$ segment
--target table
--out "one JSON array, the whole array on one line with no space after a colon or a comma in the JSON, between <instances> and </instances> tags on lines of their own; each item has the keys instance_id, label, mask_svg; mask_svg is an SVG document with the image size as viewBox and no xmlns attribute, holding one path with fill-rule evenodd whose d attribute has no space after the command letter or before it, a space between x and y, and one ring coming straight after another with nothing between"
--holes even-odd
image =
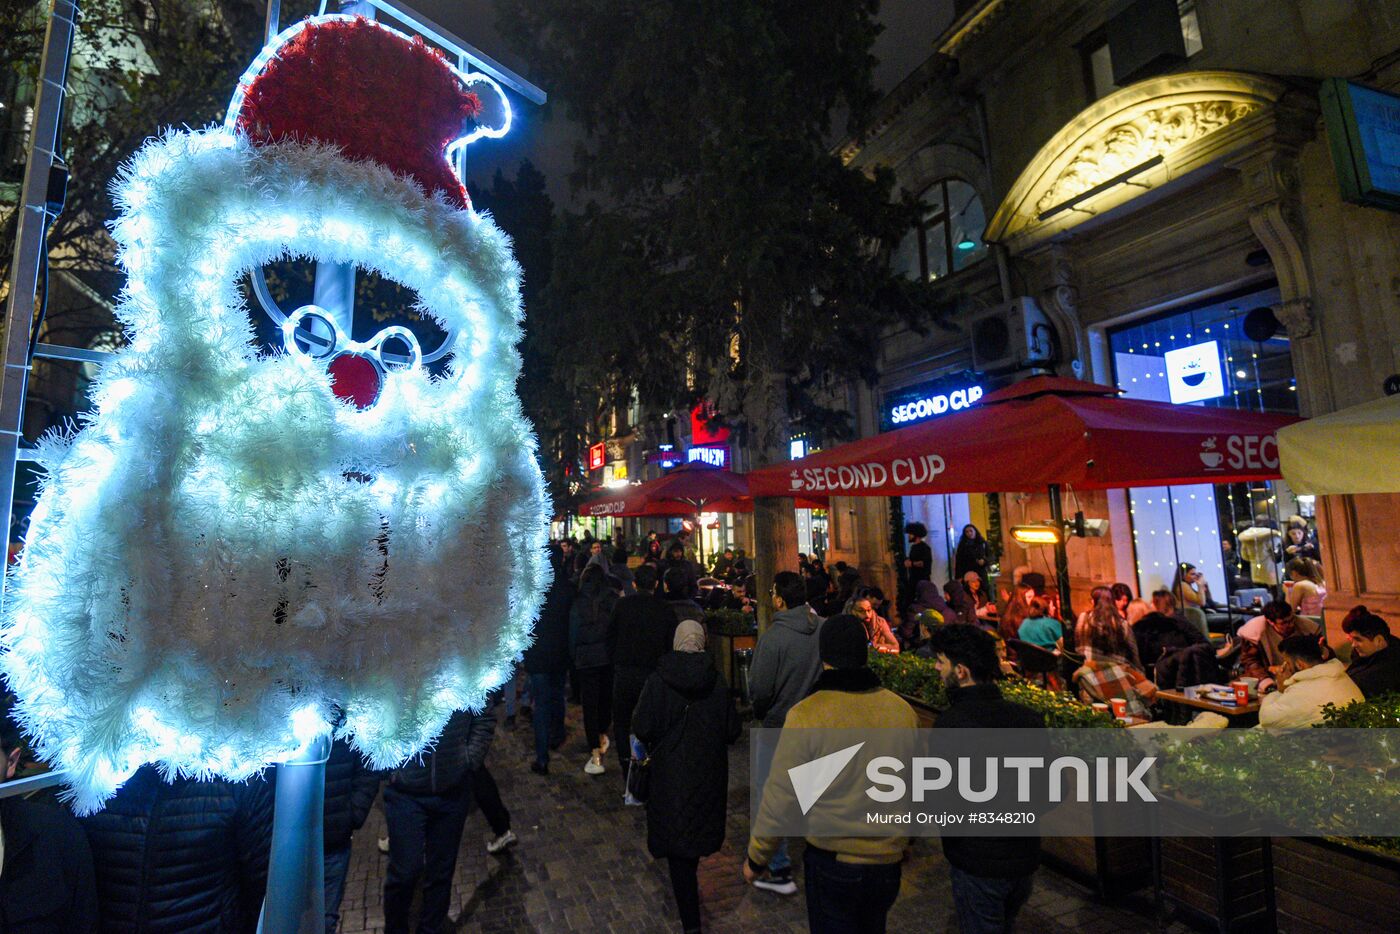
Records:
<instances>
[{"instance_id":1,"label":"table","mask_svg":"<svg viewBox=\"0 0 1400 934\"><path fill-rule=\"evenodd\" d=\"M1208 711L1226 716L1230 721L1230 726L1249 726L1256 723L1261 700L1257 698L1242 706L1234 703L1224 703L1197 696L1196 692L1203 686L1186 687L1183 691L1158 690L1155 699L1183 706Z\"/></svg>"}]
</instances>

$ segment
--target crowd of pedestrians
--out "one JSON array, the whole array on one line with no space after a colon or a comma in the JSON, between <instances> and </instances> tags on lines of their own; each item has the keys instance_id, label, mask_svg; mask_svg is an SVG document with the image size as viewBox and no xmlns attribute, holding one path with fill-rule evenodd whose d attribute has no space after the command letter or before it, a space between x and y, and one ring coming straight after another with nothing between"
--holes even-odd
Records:
<instances>
[{"instance_id":1,"label":"crowd of pedestrians","mask_svg":"<svg viewBox=\"0 0 1400 934\"><path fill-rule=\"evenodd\" d=\"M729 806L729 748L743 732L732 686L717 667L710 628L726 609L755 619L765 604L772 618L754 648L746 684L755 727L781 731L775 743L757 743L751 769L761 811L777 811L793 793L787 770L801 760L806 727L913 728L916 714L869 667L870 652L911 652L932 660L949 698L937 728L1044 727L1041 715L1003 699L997 682L1039 652L1066 663L1036 670L1038 677L1095 702L1122 698L1130 717L1151 718L1159 685L1242 672L1267 695L1259 718L1268 726L1315 722L1321 707L1400 689L1400 651L1384 619L1359 606L1343 620L1350 660L1335 658L1315 622L1284 598L1268 602L1233 638L1217 646L1182 614L1166 588L1143 601L1122 583L1096 589L1085 612L1065 620L1042 574L1019 568L1009 589L993 596L994 562L978 529L965 527L950 581L937 585L923 526L908 525L909 551L896 606L853 567L802 554L760 594L743 551L727 549L706 569L697 562L686 535L648 538L630 552L613 542L564 540L551 545L554 574L530 648L485 711L458 711L426 753L386 773L370 770L343 740L332 743L326 769L324 844L326 931L336 931L354 837L379 798L385 818L383 904L385 933L407 932L414 904L420 934L447 930L453 876L467 821L479 809L489 829L487 852L498 855L519 842L487 760L498 722L515 729L517 711L527 714L533 740L530 770L545 779L568 739L567 700L581 707L584 756L568 765L611 787L625 806L645 807L647 848L669 874L681 931L702 929L699 862L723 848ZM275 791L270 774L242 783L165 776L147 765L101 811L77 821L59 806L15 797L1 800L0 931L111 931L250 932L256 929L266 883ZM887 837L806 838L796 873L786 838L754 834L736 871L767 898L803 896L813 932L880 931L897 895L910 840L893 830ZM963 932L1008 930L1028 898L1039 859L1039 839L945 837L957 923ZM6 716L0 740L7 776L13 775L22 742ZM859 793L838 783L825 797ZM1183 567L1181 585L1190 587L1196 576Z\"/></svg>"}]
</instances>

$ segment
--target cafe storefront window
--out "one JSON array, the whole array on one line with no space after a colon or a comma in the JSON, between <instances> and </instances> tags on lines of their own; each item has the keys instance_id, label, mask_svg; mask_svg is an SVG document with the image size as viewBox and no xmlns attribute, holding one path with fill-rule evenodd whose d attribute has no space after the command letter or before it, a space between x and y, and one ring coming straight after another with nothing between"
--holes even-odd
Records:
<instances>
[{"instance_id":1,"label":"cafe storefront window","mask_svg":"<svg viewBox=\"0 0 1400 934\"><path fill-rule=\"evenodd\" d=\"M1150 319L1131 322L1108 332L1115 382L1127 397L1194 406L1290 413L1297 413L1297 389L1287 336L1267 309L1281 300L1277 287L1270 287L1173 310ZM1138 587L1143 595L1176 585L1178 569L1187 563L1201 571L1213 602L1225 604L1228 596L1245 605L1281 592L1289 518L1298 514L1311 521L1311 502L1295 497L1283 481L1139 488L1128 490ZM1260 452L1265 457L1277 457L1276 452Z\"/></svg>"}]
</instances>

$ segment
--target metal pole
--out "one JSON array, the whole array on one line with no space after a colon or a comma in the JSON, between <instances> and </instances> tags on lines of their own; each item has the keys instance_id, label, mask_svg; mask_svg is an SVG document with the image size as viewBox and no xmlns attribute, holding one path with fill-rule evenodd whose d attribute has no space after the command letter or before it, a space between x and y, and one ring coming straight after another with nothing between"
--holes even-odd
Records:
<instances>
[{"instance_id":1,"label":"metal pole","mask_svg":"<svg viewBox=\"0 0 1400 934\"><path fill-rule=\"evenodd\" d=\"M311 742L302 754L277 765L272 843L268 871L268 885L258 929L260 934L321 934L325 929L323 827L325 767L329 755L330 737L324 734Z\"/></svg>"},{"instance_id":2,"label":"metal pole","mask_svg":"<svg viewBox=\"0 0 1400 934\"><path fill-rule=\"evenodd\" d=\"M1072 620L1073 616L1067 556L1066 540L1060 486L1056 484L1049 484L1048 489L1051 520L1057 531L1057 540L1055 545L1056 585L1060 597L1062 618Z\"/></svg>"},{"instance_id":3,"label":"metal pole","mask_svg":"<svg viewBox=\"0 0 1400 934\"><path fill-rule=\"evenodd\" d=\"M0 501L3 505L7 535L12 521L15 474L30 365L28 351L42 251L46 250L47 196L50 174L57 155L56 150L66 91L66 81L78 6L76 0L54 0L48 24L37 93L11 272L11 285L5 318L3 375L0 379Z\"/></svg>"}]
</instances>

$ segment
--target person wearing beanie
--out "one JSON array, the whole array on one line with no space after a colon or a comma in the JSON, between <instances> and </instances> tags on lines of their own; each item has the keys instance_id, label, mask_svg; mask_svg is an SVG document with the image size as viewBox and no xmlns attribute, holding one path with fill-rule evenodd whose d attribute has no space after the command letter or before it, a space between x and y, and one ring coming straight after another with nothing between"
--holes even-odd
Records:
<instances>
[{"instance_id":1,"label":"person wearing beanie","mask_svg":"<svg viewBox=\"0 0 1400 934\"><path fill-rule=\"evenodd\" d=\"M803 733L807 728L856 729L885 728L917 729L917 718L910 704L881 686L878 676L868 665L869 646L864 623L853 615L841 614L824 621L818 635L822 671L808 696L789 710L773 758L774 764L763 787L760 821L796 806L788 769L817 757L805 747ZM809 929L815 934L849 930L884 931L884 920L897 897L907 836L895 835L884 837L808 837L803 861ZM768 874L770 861L782 839L752 836L743 868L745 879L757 886ZM864 807L864 776L851 769L822 794L823 802L847 803L854 814Z\"/></svg>"},{"instance_id":2,"label":"person wearing beanie","mask_svg":"<svg viewBox=\"0 0 1400 934\"><path fill-rule=\"evenodd\" d=\"M950 867L955 910L961 931L1011 931L1016 915L1030 896L1040 856L1039 836L1001 837L944 836L941 844ZM933 630L928 645L946 689L949 707L938 715L934 728L1011 728L1045 730L1043 715L1003 698L996 682L1001 672L994 636L977 626L956 623Z\"/></svg>"}]
</instances>

